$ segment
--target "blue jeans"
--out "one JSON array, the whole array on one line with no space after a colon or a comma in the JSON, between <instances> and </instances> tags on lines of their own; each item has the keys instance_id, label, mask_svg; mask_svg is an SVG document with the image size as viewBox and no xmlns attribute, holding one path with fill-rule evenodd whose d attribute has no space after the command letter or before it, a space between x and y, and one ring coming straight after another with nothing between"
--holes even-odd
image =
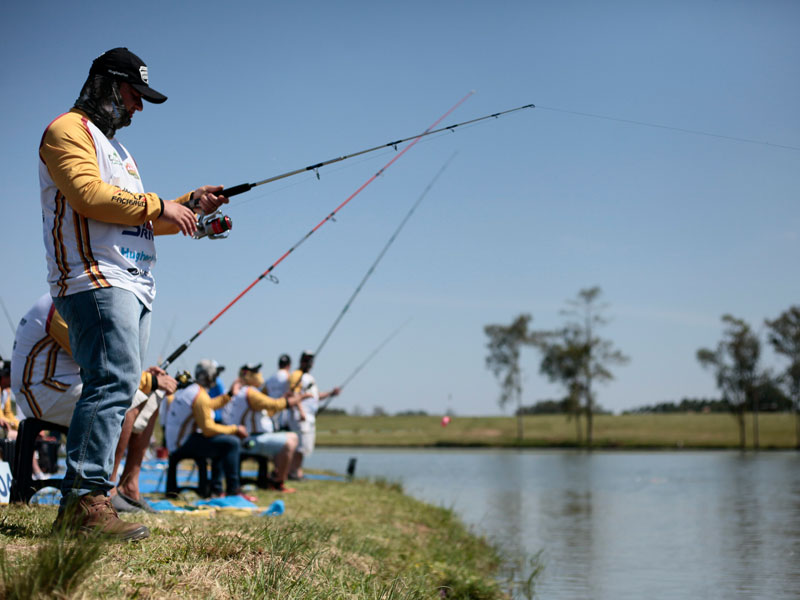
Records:
<instances>
[{"instance_id":1,"label":"blue jeans","mask_svg":"<svg viewBox=\"0 0 800 600\"><path fill-rule=\"evenodd\" d=\"M125 414L138 387L141 375L143 358L148 345L151 313L132 292L112 287L77 293L69 296L53 298L55 306L69 327L69 338L73 357L81 368L82 394L75 407L66 441L66 472L62 486L62 505L71 499L96 491L108 492L114 485L109 480Z\"/></svg>"},{"instance_id":2,"label":"blue jeans","mask_svg":"<svg viewBox=\"0 0 800 600\"><path fill-rule=\"evenodd\" d=\"M212 472L210 485L212 494L218 495L222 493L222 480L224 474L227 494L231 495L240 493L240 486L239 469L241 444L239 438L233 435L222 434L209 437L194 431L187 440L177 451L181 456L207 458L211 460Z\"/></svg>"}]
</instances>

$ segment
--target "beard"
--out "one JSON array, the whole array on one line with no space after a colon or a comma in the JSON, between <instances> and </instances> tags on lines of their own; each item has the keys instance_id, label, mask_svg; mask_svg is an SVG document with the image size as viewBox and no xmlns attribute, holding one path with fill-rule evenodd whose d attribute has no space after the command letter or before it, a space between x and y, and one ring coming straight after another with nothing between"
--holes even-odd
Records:
<instances>
[{"instance_id":1,"label":"beard","mask_svg":"<svg viewBox=\"0 0 800 600\"><path fill-rule=\"evenodd\" d=\"M81 90L79 97L75 102L74 107L85 112L92 121L103 133L109 139L113 138L117 130L131 124L131 115L124 105L119 88L119 82L106 76L95 74L88 77Z\"/></svg>"}]
</instances>

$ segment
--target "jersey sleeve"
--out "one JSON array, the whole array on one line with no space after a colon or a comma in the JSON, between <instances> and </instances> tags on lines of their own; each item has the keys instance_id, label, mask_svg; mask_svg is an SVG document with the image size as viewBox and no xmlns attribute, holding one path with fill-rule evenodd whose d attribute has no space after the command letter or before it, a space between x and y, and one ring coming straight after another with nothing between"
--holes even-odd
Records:
<instances>
[{"instance_id":1,"label":"jersey sleeve","mask_svg":"<svg viewBox=\"0 0 800 600\"><path fill-rule=\"evenodd\" d=\"M11 424L11 428L18 429L19 421L14 413L12 405L11 394L9 393L6 397L2 412L2 417Z\"/></svg>"},{"instance_id":2,"label":"jersey sleeve","mask_svg":"<svg viewBox=\"0 0 800 600\"><path fill-rule=\"evenodd\" d=\"M151 373L147 371L143 371L141 375L139 387L139 390L145 394L145 395L149 395L153 390L155 385L156 376Z\"/></svg>"},{"instance_id":3,"label":"jersey sleeve","mask_svg":"<svg viewBox=\"0 0 800 600\"><path fill-rule=\"evenodd\" d=\"M39 150L40 157L57 187L63 193L71 207L83 216L100 221L124 225L141 225L149 221L156 221L162 212L161 201L157 195L152 193L134 193L102 181L93 139L85 117L76 112L70 112L55 120L44 133Z\"/></svg>"},{"instance_id":4,"label":"jersey sleeve","mask_svg":"<svg viewBox=\"0 0 800 600\"><path fill-rule=\"evenodd\" d=\"M180 229L176 224L170 223L161 219L159 219L153 222L153 231L155 235L170 235L179 233ZM183 204L187 203L191 198L193 192L189 192L174 200L166 201L164 202L173 202Z\"/></svg>"},{"instance_id":5,"label":"jersey sleeve","mask_svg":"<svg viewBox=\"0 0 800 600\"><path fill-rule=\"evenodd\" d=\"M215 422L213 416L213 411L227 403L231 399L227 394L211 399L206 392L201 388L194 401L192 408L194 418L197 426L205 437L212 437L223 434L235 434L238 429L237 425L223 425ZM220 402L221 399L227 399L223 402Z\"/></svg>"},{"instance_id":6,"label":"jersey sleeve","mask_svg":"<svg viewBox=\"0 0 800 600\"><path fill-rule=\"evenodd\" d=\"M250 407L255 411L266 410L270 417L276 413L287 408L287 402L285 398L275 399L259 391L252 386L247 389L247 400Z\"/></svg>"}]
</instances>

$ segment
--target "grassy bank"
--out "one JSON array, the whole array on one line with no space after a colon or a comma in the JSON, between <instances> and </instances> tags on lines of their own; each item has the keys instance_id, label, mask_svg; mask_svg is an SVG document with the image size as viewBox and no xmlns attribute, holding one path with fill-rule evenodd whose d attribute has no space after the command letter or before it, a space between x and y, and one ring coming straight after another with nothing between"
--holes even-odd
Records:
<instances>
[{"instance_id":1,"label":"grassy bank","mask_svg":"<svg viewBox=\"0 0 800 600\"><path fill-rule=\"evenodd\" d=\"M0 597L5 598L210 598L358 599L455 598L502 598L508 584L499 584L494 577L500 564L497 551L468 532L449 510L432 507L405 496L398 486L383 483L319 481L300 481L297 494L279 495L286 502L286 513L278 517L220 515L210 518L172 514L146 515L136 519L150 526L152 537L139 543L105 543L95 549L83 543L79 547L50 536L56 508L13 505L0 508ZM258 491L259 504L265 506L278 497L278 493Z\"/></svg>"},{"instance_id":2,"label":"grassy bank","mask_svg":"<svg viewBox=\"0 0 800 600\"><path fill-rule=\"evenodd\" d=\"M385 417L361 417L323 414L319 416L317 443L321 446L476 446L518 447L516 417L454 417L446 428L441 426L441 418L435 416ZM594 438L596 447L615 448L648 448L659 449L692 448L739 448L738 425L730 414L647 414L643 415L600 415L595 417ZM524 437L521 445L528 447L576 447L575 423L562 415L524 416ZM789 414L761 413L759 417L760 445L761 449L792 449L796 445L794 416ZM752 415L747 415L747 446L752 447Z\"/></svg>"}]
</instances>

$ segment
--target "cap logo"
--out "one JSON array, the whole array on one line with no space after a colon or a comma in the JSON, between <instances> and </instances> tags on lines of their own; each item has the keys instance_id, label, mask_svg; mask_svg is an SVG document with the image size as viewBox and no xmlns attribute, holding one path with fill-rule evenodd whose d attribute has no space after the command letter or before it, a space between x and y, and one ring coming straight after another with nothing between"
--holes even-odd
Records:
<instances>
[{"instance_id":1,"label":"cap logo","mask_svg":"<svg viewBox=\"0 0 800 600\"><path fill-rule=\"evenodd\" d=\"M143 65L139 67L139 71L142 81L146 84L148 84L148 71L147 67Z\"/></svg>"}]
</instances>

